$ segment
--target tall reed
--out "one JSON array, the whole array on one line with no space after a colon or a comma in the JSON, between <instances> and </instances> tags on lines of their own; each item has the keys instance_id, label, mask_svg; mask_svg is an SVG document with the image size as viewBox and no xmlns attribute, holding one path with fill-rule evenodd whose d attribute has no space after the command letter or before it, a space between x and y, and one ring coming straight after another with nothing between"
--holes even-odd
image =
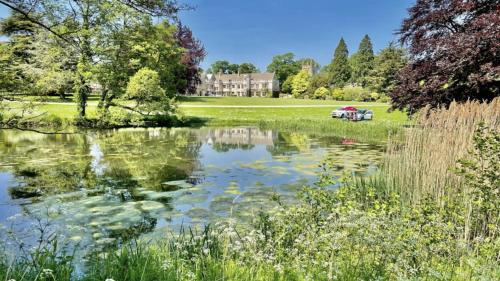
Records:
<instances>
[{"instance_id":1,"label":"tall reed","mask_svg":"<svg viewBox=\"0 0 500 281\"><path fill-rule=\"evenodd\" d=\"M417 203L425 196L430 196L438 200L444 196L465 190L463 179L453 172L458 160L464 158L472 146L474 133L480 123L484 123L492 130L500 130L500 97L489 103L467 102L462 104L452 103L449 108L433 109L426 108L420 112L415 127L405 130L403 138L391 138L388 143L388 149L381 173L377 179L379 185L389 192L395 192L401 196L404 202Z\"/></svg>"}]
</instances>

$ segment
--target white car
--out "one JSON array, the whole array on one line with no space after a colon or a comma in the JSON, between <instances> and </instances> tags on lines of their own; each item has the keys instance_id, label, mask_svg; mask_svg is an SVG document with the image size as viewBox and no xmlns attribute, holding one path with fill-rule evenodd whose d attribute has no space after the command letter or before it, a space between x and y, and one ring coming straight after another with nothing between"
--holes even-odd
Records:
<instances>
[{"instance_id":1,"label":"white car","mask_svg":"<svg viewBox=\"0 0 500 281\"><path fill-rule=\"evenodd\" d=\"M351 106L345 106L347 107L342 107L335 110L331 112L331 117L334 118L347 118L347 112L350 111L350 112L357 111L357 109Z\"/></svg>"},{"instance_id":2,"label":"white car","mask_svg":"<svg viewBox=\"0 0 500 281\"><path fill-rule=\"evenodd\" d=\"M361 109L356 112L356 120L360 121L363 120L372 120L373 118L373 112L374 111L370 110Z\"/></svg>"}]
</instances>

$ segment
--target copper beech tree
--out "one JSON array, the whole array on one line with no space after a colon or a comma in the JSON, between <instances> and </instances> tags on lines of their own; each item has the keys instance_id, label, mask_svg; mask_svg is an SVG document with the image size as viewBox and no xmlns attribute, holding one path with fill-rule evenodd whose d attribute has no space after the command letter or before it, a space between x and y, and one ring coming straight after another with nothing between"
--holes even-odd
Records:
<instances>
[{"instance_id":1,"label":"copper beech tree","mask_svg":"<svg viewBox=\"0 0 500 281\"><path fill-rule=\"evenodd\" d=\"M391 95L394 109L407 109L411 111L429 105L433 107L446 106L454 100L458 101L475 100L491 100L499 95L500 75L500 0L417 0L415 5L409 9L409 16L405 19L399 32L402 43L409 46L410 63L399 72L397 85Z\"/></svg>"}]
</instances>

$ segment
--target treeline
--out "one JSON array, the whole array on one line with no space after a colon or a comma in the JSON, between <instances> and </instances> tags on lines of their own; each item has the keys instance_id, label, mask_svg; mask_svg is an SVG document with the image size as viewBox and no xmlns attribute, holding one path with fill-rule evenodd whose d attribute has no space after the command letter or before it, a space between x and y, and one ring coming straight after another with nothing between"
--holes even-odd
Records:
<instances>
[{"instance_id":1,"label":"treeline","mask_svg":"<svg viewBox=\"0 0 500 281\"><path fill-rule=\"evenodd\" d=\"M296 98L317 99L330 99L352 101L373 101L377 100L385 102L389 101L388 95L394 88L397 81L397 74L407 63L406 51L396 44L391 43L377 54L374 53L370 38L367 34L362 40L356 52L350 56L345 40L341 39L334 53L331 63L325 66L317 73L309 69L317 69L318 65L313 59L295 61L292 53L276 56L268 67L268 71L278 71L282 93L291 95Z\"/></svg>"},{"instance_id":2,"label":"treeline","mask_svg":"<svg viewBox=\"0 0 500 281\"><path fill-rule=\"evenodd\" d=\"M87 116L86 107L90 94L99 95L98 120L105 122L108 118L136 119L147 118L152 115L170 115L173 107L168 104L176 94L194 91L199 79L199 64L205 55L205 50L199 41L194 38L190 29L178 21L177 13L186 7L174 1L122 1L118 0L106 1L71 1L52 0L48 1L17 1L8 7L12 10L11 15L0 22L0 35L8 37L8 41L0 44L0 102L8 97L14 99L20 95L33 95L38 96L57 95L64 99L70 94L74 95L78 109L78 118L86 122ZM148 91L137 85L147 85ZM118 100L127 100L119 105Z\"/></svg>"}]
</instances>

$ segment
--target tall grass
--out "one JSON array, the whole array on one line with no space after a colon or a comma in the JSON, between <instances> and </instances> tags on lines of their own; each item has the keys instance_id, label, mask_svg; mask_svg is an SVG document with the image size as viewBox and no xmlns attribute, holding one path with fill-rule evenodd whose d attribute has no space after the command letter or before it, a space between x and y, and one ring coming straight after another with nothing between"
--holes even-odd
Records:
<instances>
[{"instance_id":1,"label":"tall grass","mask_svg":"<svg viewBox=\"0 0 500 281\"><path fill-rule=\"evenodd\" d=\"M396 122L384 121L380 121L376 122L372 121L353 122L341 120L311 120L304 119L300 120L282 120L260 121L258 124L259 128L264 129L277 129L281 131L291 131L302 132L321 135L324 134L326 135L352 139L365 143L376 144L385 143L389 136L399 135L397 133L402 131L402 124Z\"/></svg>"},{"instance_id":2,"label":"tall grass","mask_svg":"<svg viewBox=\"0 0 500 281\"><path fill-rule=\"evenodd\" d=\"M402 138L391 138L388 143L387 153L381 173L377 178L378 186L382 186L387 192L394 192L400 195L404 202L417 203L423 198L430 195L438 201L444 196L448 196L459 191L465 190L463 177L457 176L453 171L459 159L464 158L472 147L474 133L480 123L484 123L493 130L500 130L500 97L489 103L469 102L462 104L452 103L448 109L441 109L433 110L426 108L420 114L414 127L406 130Z\"/></svg>"}]
</instances>

